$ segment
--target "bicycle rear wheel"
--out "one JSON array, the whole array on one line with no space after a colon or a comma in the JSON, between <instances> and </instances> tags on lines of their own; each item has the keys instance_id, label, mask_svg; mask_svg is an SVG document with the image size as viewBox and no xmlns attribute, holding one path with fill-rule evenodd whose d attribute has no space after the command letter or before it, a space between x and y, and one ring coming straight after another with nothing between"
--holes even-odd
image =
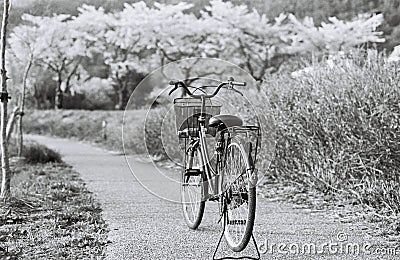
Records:
<instances>
[{"instance_id":1,"label":"bicycle rear wheel","mask_svg":"<svg viewBox=\"0 0 400 260\"><path fill-rule=\"evenodd\" d=\"M233 251L238 252L242 251L247 245L252 235L255 217L256 203L256 188L250 181L249 170L251 166L251 162L240 140L232 140L227 149L226 162L224 169L224 184L225 222L224 220L225 230L224 235L228 245Z\"/></svg>"},{"instance_id":2,"label":"bicycle rear wheel","mask_svg":"<svg viewBox=\"0 0 400 260\"><path fill-rule=\"evenodd\" d=\"M187 153L188 153L186 158L188 158L187 162L185 165L185 170L182 175L181 193L181 197L183 209L183 213L186 223L190 229L197 229L201 222L204 212L205 206L205 202L203 199L203 168L200 164L199 157L199 149L194 149L196 150L189 149Z\"/></svg>"}]
</instances>

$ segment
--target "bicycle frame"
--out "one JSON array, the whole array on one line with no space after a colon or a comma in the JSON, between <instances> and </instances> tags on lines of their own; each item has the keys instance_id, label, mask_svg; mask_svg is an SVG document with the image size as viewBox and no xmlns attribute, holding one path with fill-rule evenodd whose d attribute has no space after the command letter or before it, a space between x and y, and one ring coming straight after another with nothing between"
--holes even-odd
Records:
<instances>
[{"instance_id":1,"label":"bicycle frame","mask_svg":"<svg viewBox=\"0 0 400 260\"><path fill-rule=\"evenodd\" d=\"M223 177L219 173L214 171L210 164L210 159L208 153L206 137L205 116L205 102L206 96L201 97L201 111L200 115L198 119L199 125L199 133L198 142L194 142L194 148L198 148L200 152L198 155L199 157L200 164L202 167L206 177L204 184L204 195L203 199L206 200L213 196L217 196L222 190L222 183ZM217 166L219 162L217 157ZM209 194L209 190L211 190L211 194ZM218 168L215 170L218 171Z\"/></svg>"}]
</instances>

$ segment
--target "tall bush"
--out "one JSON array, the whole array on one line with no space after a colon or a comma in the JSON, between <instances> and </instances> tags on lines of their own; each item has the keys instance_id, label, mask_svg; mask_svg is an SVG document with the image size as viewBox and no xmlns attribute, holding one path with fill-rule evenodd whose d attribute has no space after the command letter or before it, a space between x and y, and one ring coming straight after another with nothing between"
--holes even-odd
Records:
<instances>
[{"instance_id":1,"label":"tall bush","mask_svg":"<svg viewBox=\"0 0 400 260\"><path fill-rule=\"evenodd\" d=\"M263 89L270 98L272 109L275 113L277 137L276 155L272 163L271 173L278 178L291 179L310 187L326 192L336 192L345 190L362 201L381 208L389 208L393 211L400 212L398 190L400 162L398 154L400 137L400 107L398 102L400 98L398 69L396 65L388 63L385 56L372 51L366 53L359 51L336 57L334 61L316 64L307 72L296 78L285 75L275 77L263 85Z\"/></svg>"}]
</instances>

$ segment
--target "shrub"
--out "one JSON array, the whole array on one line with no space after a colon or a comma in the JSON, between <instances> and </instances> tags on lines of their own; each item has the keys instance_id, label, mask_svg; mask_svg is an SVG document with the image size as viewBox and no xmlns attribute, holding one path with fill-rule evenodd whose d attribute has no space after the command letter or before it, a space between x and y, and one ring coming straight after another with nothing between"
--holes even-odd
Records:
<instances>
[{"instance_id":1,"label":"shrub","mask_svg":"<svg viewBox=\"0 0 400 260\"><path fill-rule=\"evenodd\" d=\"M92 109L113 109L114 105L111 98L114 93L112 86L110 81L96 77L94 77L80 84L74 85L74 90L78 93L77 97L79 97L79 94L82 95L82 99L75 98L75 104L71 104L65 107L69 108Z\"/></svg>"},{"instance_id":2,"label":"shrub","mask_svg":"<svg viewBox=\"0 0 400 260\"><path fill-rule=\"evenodd\" d=\"M50 149L45 146L38 144L30 144L26 146L25 146L23 150L23 154L22 154L25 159L26 163L34 164L41 163L41 164L53 162L57 163L61 163L62 162L61 155L57 152L54 151Z\"/></svg>"},{"instance_id":3,"label":"shrub","mask_svg":"<svg viewBox=\"0 0 400 260\"><path fill-rule=\"evenodd\" d=\"M158 107L160 108L151 109L147 117L146 118L144 131L145 143L149 153L159 156L163 158L168 158L175 159L180 157L180 150L178 140L176 134L175 122L175 118L173 110L169 110L165 107Z\"/></svg>"},{"instance_id":4,"label":"shrub","mask_svg":"<svg viewBox=\"0 0 400 260\"><path fill-rule=\"evenodd\" d=\"M400 182L399 171L400 161L398 156L400 136L400 107L398 103L400 99L398 68L386 61L386 57L373 51L364 52L359 51L343 56L337 56L334 64L323 62L314 65L307 73L295 78L285 75L275 77L264 84L263 89L269 97L276 121L277 141L276 154L272 164L271 173L277 178L294 180L310 188L332 193L344 191L352 196L356 195L359 200L379 209L389 208L396 213L400 213L398 185L393 185Z\"/></svg>"}]
</instances>

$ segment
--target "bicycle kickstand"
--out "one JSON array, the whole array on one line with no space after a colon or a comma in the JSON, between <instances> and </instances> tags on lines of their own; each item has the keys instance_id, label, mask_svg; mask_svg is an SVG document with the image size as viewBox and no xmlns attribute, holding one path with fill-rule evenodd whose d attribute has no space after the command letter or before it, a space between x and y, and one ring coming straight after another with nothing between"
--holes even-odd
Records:
<instances>
[{"instance_id":1,"label":"bicycle kickstand","mask_svg":"<svg viewBox=\"0 0 400 260\"><path fill-rule=\"evenodd\" d=\"M213 260L217 260L232 259L245 259L260 260L261 256L254 236L252 232L252 234L251 237L257 253L257 257L247 256L242 256L238 257L232 256L225 256L220 258L216 258L216 256L218 249L219 248L223 237L225 232L225 224L226 218L225 216L223 217L224 221L223 230L220 237L216 248L215 249L213 256Z\"/></svg>"}]
</instances>

